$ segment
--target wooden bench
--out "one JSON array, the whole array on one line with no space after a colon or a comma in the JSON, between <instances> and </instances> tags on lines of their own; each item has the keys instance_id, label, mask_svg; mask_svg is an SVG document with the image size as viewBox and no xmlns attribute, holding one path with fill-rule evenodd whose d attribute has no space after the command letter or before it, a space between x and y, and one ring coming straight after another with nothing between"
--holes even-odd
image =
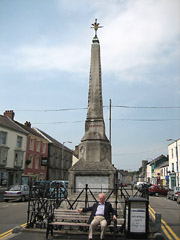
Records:
<instances>
[{"instance_id":1,"label":"wooden bench","mask_svg":"<svg viewBox=\"0 0 180 240\"><path fill-rule=\"evenodd\" d=\"M48 239L49 231L51 231L51 236L53 236L53 228L59 226L63 226L78 227L82 229L88 229L88 228L90 224L87 223L89 219L90 215L90 212L85 212L79 213L78 210L71 210L55 209L54 211L54 215L49 218L48 221L46 233L46 239ZM122 227L122 224L114 224L114 221L111 221L111 224L109 225L108 226L113 233L115 234L118 227Z\"/></svg>"}]
</instances>

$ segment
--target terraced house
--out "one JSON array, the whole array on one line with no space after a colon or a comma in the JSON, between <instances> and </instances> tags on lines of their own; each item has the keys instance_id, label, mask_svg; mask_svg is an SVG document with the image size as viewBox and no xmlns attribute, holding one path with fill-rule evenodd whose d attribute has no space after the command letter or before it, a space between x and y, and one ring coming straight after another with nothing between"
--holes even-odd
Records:
<instances>
[{"instance_id":1,"label":"terraced house","mask_svg":"<svg viewBox=\"0 0 180 240\"><path fill-rule=\"evenodd\" d=\"M5 110L4 115L0 115L0 185L5 186L13 185L14 184L19 183L21 182L21 178L25 164L26 150L28 132L18 125L13 121L14 117L14 112L12 111L6 111Z\"/></svg>"},{"instance_id":2,"label":"terraced house","mask_svg":"<svg viewBox=\"0 0 180 240\"><path fill-rule=\"evenodd\" d=\"M37 180L46 180L47 176L47 166L43 166L43 159L47 158L48 154L48 141L33 128L31 128L31 123L27 121L26 121L24 125L16 121L17 124L27 132L28 132L27 141L26 155L26 159L24 169L23 179L24 183L28 183L31 179L33 182Z\"/></svg>"}]
</instances>

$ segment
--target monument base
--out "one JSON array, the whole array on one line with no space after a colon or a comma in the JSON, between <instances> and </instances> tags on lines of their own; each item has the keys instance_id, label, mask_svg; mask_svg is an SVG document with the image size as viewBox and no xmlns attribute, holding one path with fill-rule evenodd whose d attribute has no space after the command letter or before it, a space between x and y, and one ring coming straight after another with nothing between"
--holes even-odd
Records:
<instances>
[{"instance_id":1,"label":"monument base","mask_svg":"<svg viewBox=\"0 0 180 240\"><path fill-rule=\"evenodd\" d=\"M106 192L110 191L115 188L114 187L116 182L116 170L112 164L107 160L104 160L100 162L87 162L81 159L74 166L73 165L69 171L69 187L68 185L69 190L69 194L74 194L74 193L82 191L82 189L86 187L86 184L88 184L88 189L89 187L91 191L95 193Z\"/></svg>"}]
</instances>

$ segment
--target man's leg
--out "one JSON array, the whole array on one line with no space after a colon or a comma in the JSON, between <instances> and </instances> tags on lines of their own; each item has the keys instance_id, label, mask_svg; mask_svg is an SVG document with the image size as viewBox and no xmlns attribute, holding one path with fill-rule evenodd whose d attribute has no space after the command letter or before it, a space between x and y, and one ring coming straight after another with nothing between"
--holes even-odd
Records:
<instances>
[{"instance_id":1,"label":"man's leg","mask_svg":"<svg viewBox=\"0 0 180 240\"><path fill-rule=\"evenodd\" d=\"M96 216L91 223L89 229L89 239L92 239L93 236L93 232L95 228L100 222L97 218Z\"/></svg>"},{"instance_id":2,"label":"man's leg","mask_svg":"<svg viewBox=\"0 0 180 240\"><path fill-rule=\"evenodd\" d=\"M107 225L107 221L105 219L100 222L101 228L101 230L100 239L104 239L104 237Z\"/></svg>"}]
</instances>

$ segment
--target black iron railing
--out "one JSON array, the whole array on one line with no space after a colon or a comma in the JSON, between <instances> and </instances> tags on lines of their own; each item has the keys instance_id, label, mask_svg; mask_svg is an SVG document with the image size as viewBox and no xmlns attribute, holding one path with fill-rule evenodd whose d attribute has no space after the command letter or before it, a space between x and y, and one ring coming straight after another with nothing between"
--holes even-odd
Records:
<instances>
[{"instance_id":1,"label":"black iron railing","mask_svg":"<svg viewBox=\"0 0 180 240\"><path fill-rule=\"evenodd\" d=\"M78 203L83 203L84 207L88 207L91 203L91 206L94 202L98 202L98 193L104 192L106 196L106 202L113 196L114 201L110 201L115 204L115 211L118 207L118 203L125 203L125 200L131 197L142 197L148 199L149 197L147 188L143 187L141 189L136 189L132 186L125 187L121 185L115 185L115 189L99 188L89 188L87 183L84 189L76 189L76 194L73 196L78 196L74 199L69 199L67 192L64 188L58 187L52 188L48 185L44 187L41 186L33 188L34 187L30 187L30 192L28 204L27 219L27 227L32 228L35 226L42 228L46 226L47 219L49 219L52 215L53 217L54 209L61 207L62 202L66 201L68 209L76 209Z\"/></svg>"}]
</instances>

